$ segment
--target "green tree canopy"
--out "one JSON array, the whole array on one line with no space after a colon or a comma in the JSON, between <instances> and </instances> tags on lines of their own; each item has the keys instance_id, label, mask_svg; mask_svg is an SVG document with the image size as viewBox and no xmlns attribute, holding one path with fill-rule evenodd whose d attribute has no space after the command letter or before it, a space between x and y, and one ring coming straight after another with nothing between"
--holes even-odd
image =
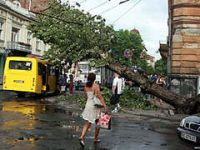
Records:
<instances>
[{"instance_id":1,"label":"green tree canopy","mask_svg":"<svg viewBox=\"0 0 200 150\"><path fill-rule=\"evenodd\" d=\"M57 0L52 0L50 3L49 8L44 11L37 16L34 22L30 24L29 29L33 32L34 36L42 40L46 43L50 44L51 48L47 53L46 56L49 60L60 65L61 61L65 62L75 62L88 59L92 59L97 61L96 65L97 64L108 64L107 67L112 70L124 76L125 78L130 80L139 85L143 89L148 92L160 98L166 102L170 104L176 108L178 112L190 113L194 113L199 112L200 108L199 104L200 98L198 97L191 99L186 99L186 98L169 91L162 87L150 81L144 77L128 68L116 63L108 53L111 47L111 41L114 40L114 31L112 27L105 25L105 21L102 17L98 16L93 16L90 14L79 10L72 7L68 4L62 4ZM126 48L133 48L139 52L134 55L139 56L142 47L135 47L137 44ZM113 45L113 50L118 49L117 45L115 49ZM133 40L133 42L138 42L137 40ZM142 39L137 39L140 41ZM136 59L140 57L134 58Z\"/></svg>"},{"instance_id":2,"label":"green tree canopy","mask_svg":"<svg viewBox=\"0 0 200 150\"><path fill-rule=\"evenodd\" d=\"M54 63L61 64L59 63L75 62L80 61L84 59L88 59L95 58L95 60L105 63L106 58L102 60L102 56L101 58L100 55L106 54L110 47L111 40L114 36L114 32L112 26L105 26L105 20L100 16L93 16L89 14L72 7L68 3L62 4L56 0L50 1L49 8L43 12L38 14L34 22L30 24L29 29L33 32L34 36L49 44L51 48L45 55L45 57Z\"/></svg>"},{"instance_id":3,"label":"green tree canopy","mask_svg":"<svg viewBox=\"0 0 200 150\"><path fill-rule=\"evenodd\" d=\"M167 75L167 62L163 61L165 60L159 59L161 60L157 60L155 63L155 73L165 75Z\"/></svg>"},{"instance_id":4,"label":"green tree canopy","mask_svg":"<svg viewBox=\"0 0 200 150\"><path fill-rule=\"evenodd\" d=\"M122 30L118 30L120 31L115 31L115 37L113 40L111 49L112 51L113 58L115 58L115 61L125 66L130 66L128 67L136 66L141 68L147 73L151 73L153 72L153 68L147 64L146 57L147 55L145 47L143 43L143 41L139 32L134 31Z\"/></svg>"},{"instance_id":5,"label":"green tree canopy","mask_svg":"<svg viewBox=\"0 0 200 150\"><path fill-rule=\"evenodd\" d=\"M115 31L115 39L113 40L112 47L112 53L116 61L123 65L129 66L138 65L138 62L141 61L140 57L141 53L145 48L142 42L143 42L141 37L139 33L131 31L125 30L118 30L120 31Z\"/></svg>"}]
</instances>

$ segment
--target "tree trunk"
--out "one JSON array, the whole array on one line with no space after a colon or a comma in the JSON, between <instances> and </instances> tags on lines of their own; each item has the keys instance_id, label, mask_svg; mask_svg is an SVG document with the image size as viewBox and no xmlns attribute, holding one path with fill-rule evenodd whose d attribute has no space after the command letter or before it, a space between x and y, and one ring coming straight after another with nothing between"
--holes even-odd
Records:
<instances>
[{"instance_id":1,"label":"tree trunk","mask_svg":"<svg viewBox=\"0 0 200 150\"><path fill-rule=\"evenodd\" d=\"M148 93L149 93L161 99L167 103L171 105L176 109L177 113L193 114L196 113L200 112L200 96L199 96L192 98L187 99L184 97L174 93L170 91L165 88L158 85L154 82L150 81L149 79L144 76L143 76L138 73L136 73L129 68L120 66L119 64L111 64L107 66L110 70L111 70L118 73L122 76L128 80L132 81L137 84L140 85L141 89Z\"/></svg>"}]
</instances>

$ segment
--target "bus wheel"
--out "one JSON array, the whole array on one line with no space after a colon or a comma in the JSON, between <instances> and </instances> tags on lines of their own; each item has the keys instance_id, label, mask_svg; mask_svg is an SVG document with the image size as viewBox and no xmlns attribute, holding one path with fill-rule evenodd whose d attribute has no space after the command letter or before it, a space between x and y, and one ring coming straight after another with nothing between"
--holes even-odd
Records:
<instances>
[{"instance_id":1,"label":"bus wheel","mask_svg":"<svg viewBox=\"0 0 200 150\"><path fill-rule=\"evenodd\" d=\"M17 97L21 98L25 97L25 93L23 92L18 92L17 95Z\"/></svg>"}]
</instances>

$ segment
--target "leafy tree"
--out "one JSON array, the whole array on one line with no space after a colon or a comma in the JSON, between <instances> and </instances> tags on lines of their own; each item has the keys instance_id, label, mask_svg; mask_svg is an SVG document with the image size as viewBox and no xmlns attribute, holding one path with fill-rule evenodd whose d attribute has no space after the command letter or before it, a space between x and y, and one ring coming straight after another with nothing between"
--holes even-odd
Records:
<instances>
[{"instance_id":1,"label":"leafy tree","mask_svg":"<svg viewBox=\"0 0 200 150\"><path fill-rule=\"evenodd\" d=\"M124 66L122 60L122 65L114 60L108 52L109 52L111 46L111 41L114 40L114 31L112 27L105 25L105 20L100 16L93 16L89 14L79 10L72 7L68 4L62 4L56 0L52 0L50 3L49 8L44 11L37 16L34 22L30 25L29 29L33 32L34 36L42 40L46 43L50 44L51 48L45 56L51 61L57 64L69 62L69 63L80 61L86 59L91 60L94 64L99 65L106 65L110 69L117 72L123 76L127 79L132 81L140 86L144 90L160 98L166 102L170 104L176 108L178 112L187 113L197 113L200 109L200 97L190 99L186 99L186 98L169 91L150 81L144 77ZM134 54L138 57L142 48L140 44L139 47L133 47L139 51ZM141 42L141 39L137 38L134 42ZM117 46L115 47L112 48L117 50ZM126 48L132 48L133 45L129 47Z\"/></svg>"},{"instance_id":2,"label":"leafy tree","mask_svg":"<svg viewBox=\"0 0 200 150\"><path fill-rule=\"evenodd\" d=\"M34 22L30 24L29 28L34 34L34 36L42 40L46 43L50 44L51 48L45 55L45 57L54 63L58 64L70 62L70 64L74 62L80 61L84 59L90 59L92 58L96 60L102 61L100 54L106 54L107 50L110 48L110 44L114 33L113 28L105 25L105 20L100 16L93 16L89 13L85 13L71 6L67 3L62 5L61 3L56 0L52 0L49 5L50 5L48 9L43 12L38 14Z\"/></svg>"},{"instance_id":3,"label":"leafy tree","mask_svg":"<svg viewBox=\"0 0 200 150\"><path fill-rule=\"evenodd\" d=\"M138 62L143 60L140 59L141 52L144 50L144 46L142 42L143 42L141 37L139 33L131 31L125 30L118 30L120 31L115 31L115 39L113 40L112 47L112 53L116 61L123 65L129 66L138 65Z\"/></svg>"},{"instance_id":4,"label":"leafy tree","mask_svg":"<svg viewBox=\"0 0 200 150\"><path fill-rule=\"evenodd\" d=\"M159 61L158 59L155 63L155 72L158 74L167 75L167 62L166 62L161 59Z\"/></svg>"},{"instance_id":5,"label":"leafy tree","mask_svg":"<svg viewBox=\"0 0 200 150\"><path fill-rule=\"evenodd\" d=\"M111 48L112 52L113 58L115 58L115 61L120 63L122 65L132 67L132 66L136 66L141 68L148 74L154 73L153 72L153 68L147 64L146 58L147 54L145 50L145 45L144 47L143 41L139 32L124 30L118 30L120 31L115 31L115 37L113 40Z\"/></svg>"}]
</instances>

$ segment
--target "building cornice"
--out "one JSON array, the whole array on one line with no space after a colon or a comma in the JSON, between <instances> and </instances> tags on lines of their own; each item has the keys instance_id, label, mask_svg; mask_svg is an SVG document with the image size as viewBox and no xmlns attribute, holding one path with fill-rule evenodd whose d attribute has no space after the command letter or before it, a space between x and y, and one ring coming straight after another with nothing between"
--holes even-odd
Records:
<instances>
[{"instance_id":1,"label":"building cornice","mask_svg":"<svg viewBox=\"0 0 200 150\"><path fill-rule=\"evenodd\" d=\"M23 19L27 21L31 21L35 19L34 18L30 16L25 16L27 15L17 12L19 11L14 10L8 6L4 3L5 4L1 3L0 4L0 9L4 10L4 11L8 12L13 15Z\"/></svg>"}]
</instances>

